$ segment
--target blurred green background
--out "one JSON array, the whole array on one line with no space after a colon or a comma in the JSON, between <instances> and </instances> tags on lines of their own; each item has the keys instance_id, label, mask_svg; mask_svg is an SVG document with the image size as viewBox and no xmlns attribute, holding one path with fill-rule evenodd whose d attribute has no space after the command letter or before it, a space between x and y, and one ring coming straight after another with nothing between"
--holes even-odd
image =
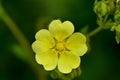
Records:
<instances>
[{"instance_id":1,"label":"blurred green background","mask_svg":"<svg viewBox=\"0 0 120 80\"><path fill-rule=\"evenodd\" d=\"M60 19L63 21L68 20L72 22L74 24L76 31L80 31L84 26L89 25L89 30L87 31L90 31L97 27L96 20L96 16L93 11L93 8L94 0L2 0L2 5L6 12L11 18L18 26L21 31L25 36L28 40L31 45L34 40L35 40L34 36L36 32L37 31L42 28L46 28L50 21L54 19ZM101 32L90 38L90 48L89 52L85 55L81 57L82 61L81 66L82 72L81 76L78 77L73 80L120 80L120 45L117 45L117 44L114 37L115 37L115 33L110 31L111 30L102 30ZM0 18L0 80L38 80L35 72L30 65L26 60L25 52L11 32L4 21ZM47 80L52 80L47 72L42 69L41 72L41 74L45 75ZM40 69L41 69L40 65L36 64ZM41 80L43 80L42 77Z\"/></svg>"}]
</instances>

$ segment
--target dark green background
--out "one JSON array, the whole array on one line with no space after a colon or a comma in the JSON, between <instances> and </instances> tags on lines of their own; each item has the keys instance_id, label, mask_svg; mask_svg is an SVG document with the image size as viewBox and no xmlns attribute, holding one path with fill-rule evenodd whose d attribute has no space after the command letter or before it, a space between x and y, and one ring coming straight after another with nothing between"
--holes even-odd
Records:
<instances>
[{"instance_id":1,"label":"dark green background","mask_svg":"<svg viewBox=\"0 0 120 80\"><path fill-rule=\"evenodd\" d=\"M93 8L94 0L2 0L3 1L2 3L4 8L7 13L11 18L18 26L21 31L22 31L30 43L31 45L34 40L34 36L37 30L42 28L46 28L47 24L52 20L55 19L59 19L63 21L68 20L72 22L74 24L76 31L80 31L84 26L89 25L89 29L88 32L92 30L97 27L96 20L96 16L93 11ZM99 33L92 37L91 36L90 43L90 49L87 54L81 57L82 59L81 67L82 71L82 75L76 78L75 80L119 80L120 78L120 45L117 45L115 39L114 40L115 34L116 33L109 31L111 30L104 30ZM15 53L13 48L12 50L12 46L16 45L20 46L18 42L12 34L5 23L0 18L0 80L37 80L36 76L33 70L28 63L26 63L25 59L18 57ZM25 51L19 51L20 52L18 53L23 52ZM49 78L51 77L47 76L45 76Z\"/></svg>"}]
</instances>

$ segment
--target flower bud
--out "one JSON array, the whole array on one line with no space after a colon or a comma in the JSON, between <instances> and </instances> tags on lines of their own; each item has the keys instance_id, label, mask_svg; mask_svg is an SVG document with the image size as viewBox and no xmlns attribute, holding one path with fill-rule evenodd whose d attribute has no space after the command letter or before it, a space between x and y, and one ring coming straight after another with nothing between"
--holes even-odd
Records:
<instances>
[{"instance_id":1,"label":"flower bud","mask_svg":"<svg viewBox=\"0 0 120 80\"><path fill-rule=\"evenodd\" d=\"M99 16L105 16L107 14L108 10L107 3L106 5L105 1L97 1L95 4L94 8L94 12Z\"/></svg>"}]
</instances>

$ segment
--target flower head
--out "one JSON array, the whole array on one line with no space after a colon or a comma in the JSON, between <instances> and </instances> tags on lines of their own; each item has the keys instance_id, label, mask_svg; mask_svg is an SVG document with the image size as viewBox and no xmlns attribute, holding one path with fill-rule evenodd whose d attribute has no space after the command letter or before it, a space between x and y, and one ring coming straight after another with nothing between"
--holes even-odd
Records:
<instances>
[{"instance_id":1,"label":"flower head","mask_svg":"<svg viewBox=\"0 0 120 80\"><path fill-rule=\"evenodd\" d=\"M49 24L49 28L48 30L44 29L38 31L35 36L36 40L32 45L32 48L35 53L36 53L35 58L37 62L38 63L44 66L45 70L52 70L58 67L58 70L63 73L69 73L73 70L71 69L75 69L79 67L81 61L79 56L81 56L85 54L87 52L86 37L82 34L78 32L77 33L73 33L74 31L74 27L72 23L70 21L66 21L62 23L60 20L54 20Z\"/></svg>"}]
</instances>

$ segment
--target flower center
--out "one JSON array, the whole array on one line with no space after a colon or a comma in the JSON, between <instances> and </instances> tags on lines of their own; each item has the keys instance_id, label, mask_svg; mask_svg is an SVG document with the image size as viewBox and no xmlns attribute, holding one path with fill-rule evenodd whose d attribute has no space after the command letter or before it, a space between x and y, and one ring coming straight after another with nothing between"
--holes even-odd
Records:
<instances>
[{"instance_id":1,"label":"flower center","mask_svg":"<svg viewBox=\"0 0 120 80\"><path fill-rule=\"evenodd\" d=\"M65 50L64 49L64 44L61 42L60 42L56 44L56 50L61 51Z\"/></svg>"}]
</instances>

